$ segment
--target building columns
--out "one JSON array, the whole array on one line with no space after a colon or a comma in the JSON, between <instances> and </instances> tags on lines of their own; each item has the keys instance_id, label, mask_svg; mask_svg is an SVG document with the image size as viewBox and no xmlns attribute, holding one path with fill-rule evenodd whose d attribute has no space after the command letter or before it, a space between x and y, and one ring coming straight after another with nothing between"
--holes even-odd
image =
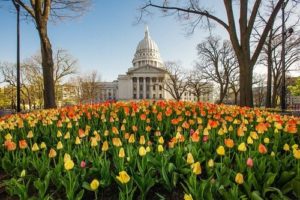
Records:
<instances>
[{"instance_id":1,"label":"building columns","mask_svg":"<svg viewBox=\"0 0 300 200\"><path fill-rule=\"evenodd\" d=\"M139 93L140 93L139 88L139 77L137 77L137 98L138 100L140 96Z\"/></svg>"},{"instance_id":2,"label":"building columns","mask_svg":"<svg viewBox=\"0 0 300 200\"><path fill-rule=\"evenodd\" d=\"M143 77L143 99L146 99L146 77Z\"/></svg>"}]
</instances>

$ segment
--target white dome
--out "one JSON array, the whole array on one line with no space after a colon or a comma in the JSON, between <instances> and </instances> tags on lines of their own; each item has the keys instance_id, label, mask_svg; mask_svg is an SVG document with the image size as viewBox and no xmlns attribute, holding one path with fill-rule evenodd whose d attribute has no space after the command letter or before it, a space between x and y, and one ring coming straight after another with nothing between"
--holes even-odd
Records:
<instances>
[{"instance_id":1,"label":"white dome","mask_svg":"<svg viewBox=\"0 0 300 200\"><path fill-rule=\"evenodd\" d=\"M149 65L157 67L161 67L163 66L163 62L162 62L157 44L152 40L149 34L149 32L148 27L146 27L144 39L140 41L136 49L136 50L133 61L132 62L134 67L138 67L142 66Z\"/></svg>"}]
</instances>

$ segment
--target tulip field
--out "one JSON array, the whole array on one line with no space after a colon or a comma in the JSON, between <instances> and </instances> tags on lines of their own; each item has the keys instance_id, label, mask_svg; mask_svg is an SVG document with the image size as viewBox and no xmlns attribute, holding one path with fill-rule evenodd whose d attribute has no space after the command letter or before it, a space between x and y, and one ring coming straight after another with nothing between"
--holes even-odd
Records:
<instances>
[{"instance_id":1,"label":"tulip field","mask_svg":"<svg viewBox=\"0 0 300 200\"><path fill-rule=\"evenodd\" d=\"M266 199L300 199L300 117L284 116L261 109L203 103L156 101L141 101L139 102L123 102L82 105L57 109L36 111L24 114L10 115L0 118L0 199L71 199L141 199L172 199L199 200L226 199L230 200L241 199L261 200Z\"/></svg>"}]
</instances>

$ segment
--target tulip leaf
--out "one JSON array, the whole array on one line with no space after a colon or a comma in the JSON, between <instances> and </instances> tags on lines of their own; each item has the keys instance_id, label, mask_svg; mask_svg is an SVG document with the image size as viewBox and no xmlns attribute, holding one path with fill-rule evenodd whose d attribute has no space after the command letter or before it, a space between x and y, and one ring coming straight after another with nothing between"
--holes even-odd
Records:
<instances>
[{"instance_id":1,"label":"tulip leaf","mask_svg":"<svg viewBox=\"0 0 300 200\"><path fill-rule=\"evenodd\" d=\"M282 172L280 177L277 183L277 184L281 185L285 184L289 181L293 179L295 175L295 172L293 171L286 171Z\"/></svg>"},{"instance_id":2,"label":"tulip leaf","mask_svg":"<svg viewBox=\"0 0 300 200\"><path fill-rule=\"evenodd\" d=\"M299 197L300 199L300 181L299 177L297 178L295 178L292 182L292 187L294 192L298 199Z\"/></svg>"},{"instance_id":3,"label":"tulip leaf","mask_svg":"<svg viewBox=\"0 0 300 200\"><path fill-rule=\"evenodd\" d=\"M263 200L263 198L261 197L259 192L258 191L255 191L251 192L251 200Z\"/></svg>"},{"instance_id":4,"label":"tulip leaf","mask_svg":"<svg viewBox=\"0 0 300 200\"><path fill-rule=\"evenodd\" d=\"M265 179L264 188L266 188L272 185L274 182L277 175L278 174L272 173L266 173L265 177L267 177Z\"/></svg>"},{"instance_id":5,"label":"tulip leaf","mask_svg":"<svg viewBox=\"0 0 300 200\"><path fill-rule=\"evenodd\" d=\"M85 182L83 182L82 187L87 190L92 191L92 190L89 183Z\"/></svg>"},{"instance_id":6,"label":"tulip leaf","mask_svg":"<svg viewBox=\"0 0 300 200\"><path fill-rule=\"evenodd\" d=\"M269 187L264 189L264 193L263 196L266 196L264 197L269 196L271 195L268 194L267 196L266 193L271 192L277 192L281 199L283 198L283 194L282 193L278 188L273 187Z\"/></svg>"}]
</instances>

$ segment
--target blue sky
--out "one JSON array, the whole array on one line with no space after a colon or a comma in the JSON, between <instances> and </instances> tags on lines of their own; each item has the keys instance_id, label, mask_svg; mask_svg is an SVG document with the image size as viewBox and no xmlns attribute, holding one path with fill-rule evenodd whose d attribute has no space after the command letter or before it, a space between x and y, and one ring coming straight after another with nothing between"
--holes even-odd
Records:
<instances>
[{"instance_id":1,"label":"blue sky","mask_svg":"<svg viewBox=\"0 0 300 200\"><path fill-rule=\"evenodd\" d=\"M90 71L97 70L103 81L110 81L116 79L119 74L124 74L130 66L135 52L135 49L139 41L143 39L145 24L142 23L135 25L136 19L139 13L137 9L141 4L142 0L132 0L128 1L120 0L95 0L89 12L79 19L66 21L49 25L49 35L54 49L62 48L68 50L71 55L79 60L79 72L84 73ZM162 57L164 61L181 61L184 68L192 68L194 62L197 57L196 52L196 44L202 41L208 34L208 30L198 29L192 36L186 37L185 33L184 26L176 21L173 17L162 17L161 12L155 12L153 16L144 18L149 27L150 35L157 43ZM15 62L16 52L16 15L3 9L0 12L0 62ZM21 60L27 58L39 51L40 46L37 32L32 22L21 21ZM223 37L227 37L227 32L219 32Z\"/></svg>"}]
</instances>

